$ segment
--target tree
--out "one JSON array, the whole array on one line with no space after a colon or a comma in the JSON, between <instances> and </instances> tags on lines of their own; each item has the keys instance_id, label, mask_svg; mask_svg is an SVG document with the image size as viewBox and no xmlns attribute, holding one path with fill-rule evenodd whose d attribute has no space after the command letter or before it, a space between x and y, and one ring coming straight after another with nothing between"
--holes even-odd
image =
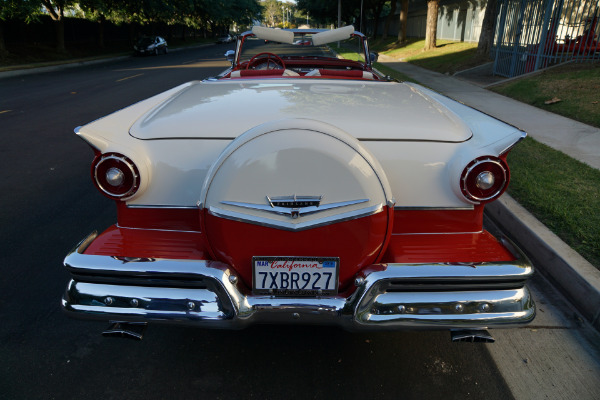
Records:
<instances>
[{"instance_id":1,"label":"tree","mask_svg":"<svg viewBox=\"0 0 600 400\"><path fill-rule=\"evenodd\" d=\"M98 22L98 38L97 43L100 48L104 48L104 29L106 21L110 21L119 23L121 19L120 16L125 8L125 0L79 0L78 5L79 11L78 16L89 20Z\"/></svg>"},{"instance_id":2,"label":"tree","mask_svg":"<svg viewBox=\"0 0 600 400\"><path fill-rule=\"evenodd\" d=\"M8 19L17 19L26 21L28 23L36 20L39 13L38 7L40 3L34 0L5 0L0 2L0 57L5 57L7 53L4 36L3 22Z\"/></svg>"},{"instance_id":3,"label":"tree","mask_svg":"<svg viewBox=\"0 0 600 400\"><path fill-rule=\"evenodd\" d=\"M297 9L302 10L304 13L309 12L312 20L322 24L337 24L338 8L338 0L298 0L296 4ZM360 0L346 0L342 1L341 18L346 24L352 23L353 21L357 20L360 14Z\"/></svg>"},{"instance_id":4,"label":"tree","mask_svg":"<svg viewBox=\"0 0 600 400\"><path fill-rule=\"evenodd\" d=\"M271 27L275 27L278 19L282 16L281 11L281 7L280 3L276 0L267 0L262 2L262 14L263 20L267 25Z\"/></svg>"},{"instance_id":5,"label":"tree","mask_svg":"<svg viewBox=\"0 0 600 400\"><path fill-rule=\"evenodd\" d=\"M389 28L391 21L395 15L396 12L397 2L396 0L391 0L391 6L390 11L385 21L384 30L382 36L382 40L383 40L387 39Z\"/></svg>"},{"instance_id":6,"label":"tree","mask_svg":"<svg viewBox=\"0 0 600 400\"><path fill-rule=\"evenodd\" d=\"M64 13L66 9L73 1L67 0L41 0L42 5L55 23L56 33L56 47L57 51L62 53L66 52L64 36Z\"/></svg>"},{"instance_id":7,"label":"tree","mask_svg":"<svg viewBox=\"0 0 600 400\"><path fill-rule=\"evenodd\" d=\"M400 23L400 27L398 31L398 42L405 42L407 38L407 33L408 11L408 6L409 0L401 0L401 9L399 17Z\"/></svg>"},{"instance_id":8,"label":"tree","mask_svg":"<svg viewBox=\"0 0 600 400\"><path fill-rule=\"evenodd\" d=\"M438 19L439 3L440 0L427 0L427 11L426 32L425 45L424 50L430 50L436 48L437 22Z\"/></svg>"},{"instance_id":9,"label":"tree","mask_svg":"<svg viewBox=\"0 0 600 400\"><path fill-rule=\"evenodd\" d=\"M485 57L489 57L491 48L493 44L495 23L496 22L498 9L497 4L497 0L488 0L487 3L478 44L477 53L480 56Z\"/></svg>"},{"instance_id":10,"label":"tree","mask_svg":"<svg viewBox=\"0 0 600 400\"><path fill-rule=\"evenodd\" d=\"M387 2L384 0L372 0L367 4L371 7L370 8L372 11L374 19L374 26L373 39L376 39L378 31L380 18L382 12L385 4Z\"/></svg>"}]
</instances>

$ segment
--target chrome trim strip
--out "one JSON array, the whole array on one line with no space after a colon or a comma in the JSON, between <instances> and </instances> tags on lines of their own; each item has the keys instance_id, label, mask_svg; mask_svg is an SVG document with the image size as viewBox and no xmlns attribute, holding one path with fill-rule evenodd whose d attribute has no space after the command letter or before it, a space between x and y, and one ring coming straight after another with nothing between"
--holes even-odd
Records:
<instances>
[{"instance_id":1,"label":"chrome trim strip","mask_svg":"<svg viewBox=\"0 0 600 400\"><path fill-rule=\"evenodd\" d=\"M313 228L360 218L373 215L383 211L383 204L379 205L321 218L310 221L295 223L280 221L263 217L254 216L243 213L227 210L212 206L208 209L210 214L217 217L248 223L261 226L292 231L300 231Z\"/></svg>"},{"instance_id":2,"label":"chrome trim strip","mask_svg":"<svg viewBox=\"0 0 600 400\"><path fill-rule=\"evenodd\" d=\"M521 130L520 129L521 135L516 142L506 148L499 153L499 156L501 156L507 153L508 152L515 146L527 137L527 133Z\"/></svg>"},{"instance_id":3,"label":"chrome trim strip","mask_svg":"<svg viewBox=\"0 0 600 400\"><path fill-rule=\"evenodd\" d=\"M196 279L221 279L234 273L228 266L218 261L206 260L183 260L146 258L142 259L124 259L108 256L83 254L76 250L68 255L63 262L69 272L76 275L119 276L154 279L181 279L185 278ZM401 280L405 282L450 281L455 283L460 282L469 283L474 285L481 284L491 285L495 282L525 282L533 273L533 268L526 258L520 258L514 261L505 262L473 263L426 263L420 264L397 263L379 264L385 266L385 270L360 274L364 279L387 280Z\"/></svg>"},{"instance_id":4,"label":"chrome trim strip","mask_svg":"<svg viewBox=\"0 0 600 400\"><path fill-rule=\"evenodd\" d=\"M483 229L479 231L469 232L408 232L396 233L392 233L393 236L410 235L450 235L471 234L478 234L483 233Z\"/></svg>"},{"instance_id":5,"label":"chrome trim strip","mask_svg":"<svg viewBox=\"0 0 600 400\"><path fill-rule=\"evenodd\" d=\"M201 231L180 230L172 229L167 229L147 228L143 228L133 227L121 226L121 225L117 223L116 226L120 229L138 230L143 231L152 231L167 232L171 232L192 233L201 233Z\"/></svg>"},{"instance_id":6,"label":"chrome trim strip","mask_svg":"<svg viewBox=\"0 0 600 400\"><path fill-rule=\"evenodd\" d=\"M317 206L312 206L293 208L282 207L273 205L272 200L267 195L267 198L270 204L266 205L260 204L238 202L226 201L221 201L221 204L230 205L243 208L268 212L280 215L284 215L296 218L320 212L352 205L364 203L369 201L369 199L364 199L325 204Z\"/></svg>"},{"instance_id":7,"label":"chrome trim strip","mask_svg":"<svg viewBox=\"0 0 600 400\"><path fill-rule=\"evenodd\" d=\"M524 281L533 274L533 268L524 255L515 261L473 264L385 264L375 268L368 268L358 275L356 290L347 296L295 297L276 297L250 294L237 279L235 272L222 262L203 260L131 259L118 259L114 257L82 254L84 246L90 241L91 235L65 258L65 267L74 275L67 288L62 301L65 310L76 317L107 320L178 323L208 327L236 329L262 322L337 325L350 330L374 330L415 328L466 328L505 327L530 322L535 316L535 307ZM169 278L194 284L187 287L165 287Z\"/></svg>"},{"instance_id":8,"label":"chrome trim strip","mask_svg":"<svg viewBox=\"0 0 600 400\"><path fill-rule=\"evenodd\" d=\"M395 206L393 210L404 211L411 211L415 210L420 211L420 210L431 211L455 211L453 210L460 211L470 211L474 210L474 206L454 207L425 206Z\"/></svg>"},{"instance_id":9,"label":"chrome trim strip","mask_svg":"<svg viewBox=\"0 0 600 400\"><path fill-rule=\"evenodd\" d=\"M97 146L93 144L86 138L79 133L81 129L84 126L77 126L74 130L74 132L78 137L95 150L101 152L101 151Z\"/></svg>"},{"instance_id":10,"label":"chrome trim strip","mask_svg":"<svg viewBox=\"0 0 600 400\"><path fill-rule=\"evenodd\" d=\"M156 205L134 204L126 204L127 208L142 209L189 209L198 210L200 206L194 206L172 205Z\"/></svg>"}]
</instances>

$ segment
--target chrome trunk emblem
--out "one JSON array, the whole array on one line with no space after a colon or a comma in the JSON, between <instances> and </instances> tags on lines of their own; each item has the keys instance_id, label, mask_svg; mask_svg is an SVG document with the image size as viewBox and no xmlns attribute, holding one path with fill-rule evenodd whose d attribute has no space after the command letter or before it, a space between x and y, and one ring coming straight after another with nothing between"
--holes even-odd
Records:
<instances>
[{"instance_id":1,"label":"chrome trunk emblem","mask_svg":"<svg viewBox=\"0 0 600 400\"><path fill-rule=\"evenodd\" d=\"M325 204L321 205L322 196L298 196L294 194L290 196L280 196L274 197L266 196L268 204L264 205L260 204L226 201L222 201L221 204L230 205L238 207L269 212L280 215L286 215L294 219L296 219L302 216L342 207L368 202L370 199L363 199Z\"/></svg>"},{"instance_id":2,"label":"chrome trunk emblem","mask_svg":"<svg viewBox=\"0 0 600 400\"><path fill-rule=\"evenodd\" d=\"M294 194L290 196L282 196L274 197L266 196L267 200L271 207L275 207L296 208L312 206L319 206L323 196L298 196Z\"/></svg>"}]
</instances>

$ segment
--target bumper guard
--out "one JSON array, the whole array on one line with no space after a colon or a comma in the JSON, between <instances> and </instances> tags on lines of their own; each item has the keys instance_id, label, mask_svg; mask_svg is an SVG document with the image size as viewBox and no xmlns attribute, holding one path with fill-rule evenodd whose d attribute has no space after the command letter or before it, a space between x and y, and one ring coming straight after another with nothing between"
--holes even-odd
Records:
<instances>
[{"instance_id":1,"label":"bumper guard","mask_svg":"<svg viewBox=\"0 0 600 400\"><path fill-rule=\"evenodd\" d=\"M516 261L472 264L429 263L425 264L378 264L362 271L355 281L356 289L347 295L312 297L277 297L247 293L240 286L234 270L218 261L157 259L136 259L82 254L98 234L92 233L67 256L64 262L72 276L62 300L63 307L71 316L95 319L131 322L161 322L200 326L210 328L239 329L258 323L290 323L328 325L337 325L348 330L395 330L415 328L424 329L481 329L493 327L508 327L529 322L535 317L535 307L525 282L533 272L533 267L525 255L508 241L503 242L516 256Z\"/></svg>"}]
</instances>

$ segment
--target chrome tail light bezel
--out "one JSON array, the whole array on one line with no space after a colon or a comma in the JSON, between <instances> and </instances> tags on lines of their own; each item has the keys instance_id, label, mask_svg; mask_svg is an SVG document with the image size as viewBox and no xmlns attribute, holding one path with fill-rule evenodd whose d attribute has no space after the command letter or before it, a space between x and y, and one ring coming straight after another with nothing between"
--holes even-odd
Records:
<instances>
[{"instance_id":1,"label":"chrome tail light bezel","mask_svg":"<svg viewBox=\"0 0 600 400\"><path fill-rule=\"evenodd\" d=\"M482 156L473 160L464 168L460 178L460 189L464 197L470 201L476 203L486 203L494 200L504 193L510 180L510 171L506 162L503 158L492 156ZM494 181L491 187L487 188L482 188L478 185L477 180L480 175L492 173Z\"/></svg>"},{"instance_id":2,"label":"chrome tail light bezel","mask_svg":"<svg viewBox=\"0 0 600 400\"><path fill-rule=\"evenodd\" d=\"M131 159L123 154L111 152L97 155L92 164L91 172L93 181L98 190L108 197L115 200L127 200L134 196L140 187L140 176L139 169ZM110 170L116 168L123 173L123 182L118 185L113 185L109 183L106 177L106 173Z\"/></svg>"}]
</instances>

